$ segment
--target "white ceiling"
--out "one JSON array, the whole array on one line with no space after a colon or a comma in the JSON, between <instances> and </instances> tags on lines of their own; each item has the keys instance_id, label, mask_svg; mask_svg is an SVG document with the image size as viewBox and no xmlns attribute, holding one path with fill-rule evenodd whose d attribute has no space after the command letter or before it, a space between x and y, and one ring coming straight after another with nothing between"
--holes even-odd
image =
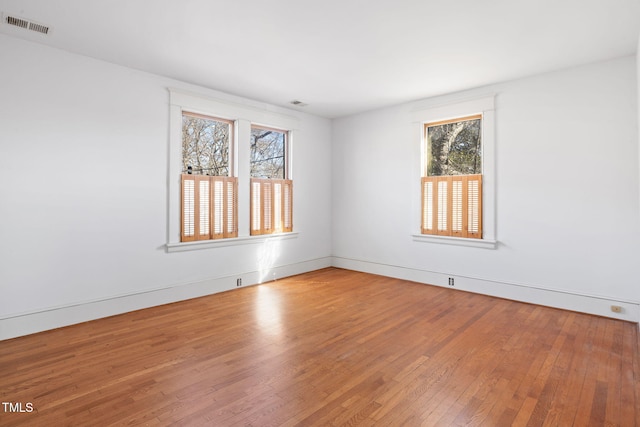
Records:
<instances>
[{"instance_id":1,"label":"white ceiling","mask_svg":"<svg viewBox=\"0 0 640 427\"><path fill-rule=\"evenodd\" d=\"M118 64L264 102L299 109L326 117L337 117L390 105L635 53L640 31L640 0L302 0L0 0L0 13L34 21L52 27L47 36L1 23L0 32ZM308 103L308 107L293 107L288 103L295 99Z\"/></svg>"}]
</instances>

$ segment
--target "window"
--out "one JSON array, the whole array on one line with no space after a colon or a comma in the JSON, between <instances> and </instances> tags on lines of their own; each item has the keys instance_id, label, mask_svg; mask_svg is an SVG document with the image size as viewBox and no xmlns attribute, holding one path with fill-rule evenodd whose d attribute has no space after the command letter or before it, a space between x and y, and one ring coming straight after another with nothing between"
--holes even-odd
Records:
<instances>
[{"instance_id":1,"label":"window","mask_svg":"<svg viewBox=\"0 0 640 427\"><path fill-rule=\"evenodd\" d=\"M445 244L490 249L497 249L496 232L495 150L496 146L495 133L496 116L495 107L496 95L491 94L461 101L457 96L429 99L415 105L411 115L416 139L420 142L415 146L422 160L415 166L415 197L412 201L415 217L413 241L430 244ZM444 134L447 126L437 128L443 125L453 125L458 122L471 122L475 119L480 119L478 149L473 138L476 124L466 123L467 130L459 129L456 136L471 137L465 141L454 138L450 145L443 147L429 147L429 130L433 140ZM440 160L446 152L449 162ZM464 230L465 223L467 228L465 236ZM452 139L444 137L447 142ZM470 194L472 202L468 203Z\"/></svg>"},{"instance_id":2,"label":"window","mask_svg":"<svg viewBox=\"0 0 640 427\"><path fill-rule=\"evenodd\" d=\"M183 112L182 117L181 229L181 242L237 237L237 179L230 176L232 168L231 160L232 156L231 144L233 132L233 122L193 113Z\"/></svg>"},{"instance_id":3,"label":"window","mask_svg":"<svg viewBox=\"0 0 640 427\"><path fill-rule=\"evenodd\" d=\"M296 238L297 233L292 230L292 181L293 177L292 146L299 123L296 117L268 110L261 104L242 104L169 87L169 131L167 213L167 252L179 252L240 245L251 245L271 239ZM257 216L252 214L252 195L257 201ZM252 186L257 183L259 194L252 194ZM265 184L257 180L269 180ZM256 142L252 151L251 142ZM257 225L253 228L252 219Z\"/></svg>"},{"instance_id":4,"label":"window","mask_svg":"<svg viewBox=\"0 0 640 427\"><path fill-rule=\"evenodd\" d=\"M288 131L253 125L251 129L250 152L251 219L251 235L267 234L292 231L292 180L287 179L287 157Z\"/></svg>"},{"instance_id":5,"label":"window","mask_svg":"<svg viewBox=\"0 0 640 427\"><path fill-rule=\"evenodd\" d=\"M421 180L422 196L422 209L421 232L425 234L482 239L482 114L441 121L424 123L424 138L426 158L425 172Z\"/></svg>"}]
</instances>

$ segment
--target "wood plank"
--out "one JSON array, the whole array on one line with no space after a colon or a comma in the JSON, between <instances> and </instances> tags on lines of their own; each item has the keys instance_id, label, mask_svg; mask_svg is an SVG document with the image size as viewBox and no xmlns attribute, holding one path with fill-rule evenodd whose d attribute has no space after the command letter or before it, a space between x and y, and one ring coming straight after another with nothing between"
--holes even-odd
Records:
<instances>
[{"instance_id":1,"label":"wood plank","mask_svg":"<svg viewBox=\"0 0 640 427\"><path fill-rule=\"evenodd\" d=\"M5 402L33 403L34 413L9 413L0 408L0 426L96 425L185 425L248 426L341 425L600 425L637 426L640 415L638 324L499 299L450 289L333 268L329 268L269 283L148 309L0 342L0 398Z\"/></svg>"}]
</instances>

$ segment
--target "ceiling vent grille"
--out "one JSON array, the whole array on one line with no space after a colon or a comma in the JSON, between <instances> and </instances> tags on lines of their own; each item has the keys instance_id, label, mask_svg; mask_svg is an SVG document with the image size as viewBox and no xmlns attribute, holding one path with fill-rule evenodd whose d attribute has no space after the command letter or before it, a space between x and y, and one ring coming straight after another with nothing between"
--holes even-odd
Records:
<instances>
[{"instance_id":1,"label":"ceiling vent grille","mask_svg":"<svg viewBox=\"0 0 640 427\"><path fill-rule=\"evenodd\" d=\"M30 30L38 32L45 34L48 34L50 28L41 24L33 23L35 22L30 22L29 27Z\"/></svg>"},{"instance_id":2,"label":"ceiling vent grille","mask_svg":"<svg viewBox=\"0 0 640 427\"><path fill-rule=\"evenodd\" d=\"M5 22L10 25L16 26L21 28L26 29L44 34L48 34L50 27L28 20L7 15L5 18Z\"/></svg>"},{"instance_id":3,"label":"ceiling vent grille","mask_svg":"<svg viewBox=\"0 0 640 427\"><path fill-rule=\"evenodd\" d=\"M29 22L25 20L18 18L13 17L11 16L7 16L6 21L8 24L20 27L21 28L27 29L29 24Z\"/></svg>"}]
</instances>

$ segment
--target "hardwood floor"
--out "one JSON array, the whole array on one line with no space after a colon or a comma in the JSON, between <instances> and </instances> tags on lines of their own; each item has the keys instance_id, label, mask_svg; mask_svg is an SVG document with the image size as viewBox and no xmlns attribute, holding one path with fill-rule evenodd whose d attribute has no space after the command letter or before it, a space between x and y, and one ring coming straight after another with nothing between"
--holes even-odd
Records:
<instances>
[{"instance_id":1,"label":"hardwood floor","mask_svg":"<svg viewBox=\"0 0 640 427\"><path fill-rule=\"evenodd\" d=\"M7 413L0 405L0 426L172 425L255 426L377 425L382 426L637 426L640 415L638 325L630 323L355 272L331 268L265 284L0 342L0 393L1 401L33 405L33 412Z\"/></svg>"}]
</instances>

